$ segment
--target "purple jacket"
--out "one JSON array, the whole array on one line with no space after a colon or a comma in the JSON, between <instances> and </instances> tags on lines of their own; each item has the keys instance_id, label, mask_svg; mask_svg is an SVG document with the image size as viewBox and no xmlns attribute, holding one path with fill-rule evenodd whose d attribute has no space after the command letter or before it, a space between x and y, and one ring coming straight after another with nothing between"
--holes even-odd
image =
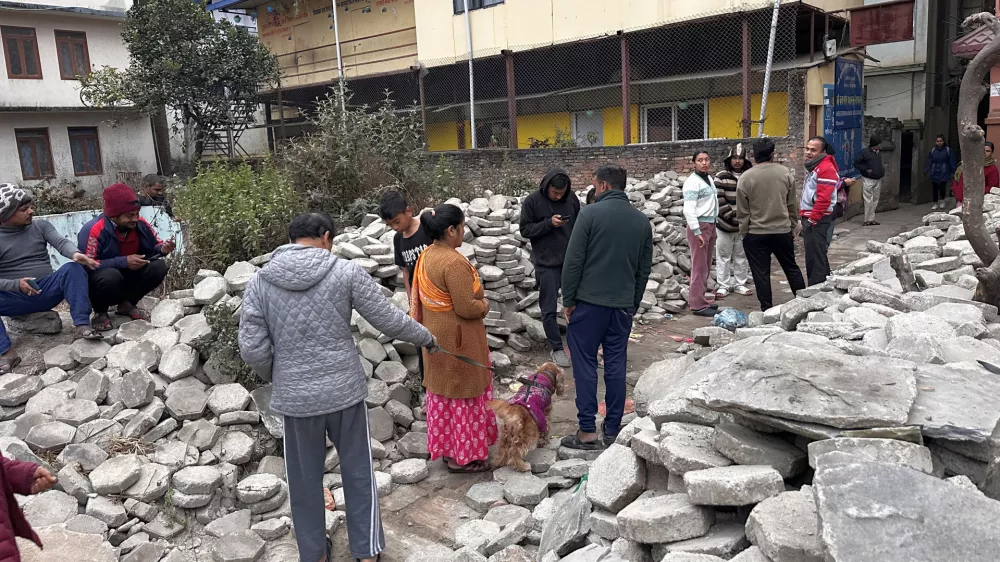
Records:
<instances>
[{"instance_id":1,"label":"purple jacket","mask_svg":"<svg viewBox=\"0 0 1000 562\"><path fill-rule=\"evenodd\" d=\"M547 427L546 410L550 407L554 390L553 384L548 377L538 372L522 379L526 382L508 402L509 404L524 406L529 412L541 433L546 433Z\"/></svg>"}]
</instances>

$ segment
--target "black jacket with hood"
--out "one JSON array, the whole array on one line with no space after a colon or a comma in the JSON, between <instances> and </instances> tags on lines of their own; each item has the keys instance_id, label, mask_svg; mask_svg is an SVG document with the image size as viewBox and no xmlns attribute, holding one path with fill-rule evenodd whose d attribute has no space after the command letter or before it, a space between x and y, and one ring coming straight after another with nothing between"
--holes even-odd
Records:
<instances>
[{"instance_id":1,"label":"black jacket with hood","mask_svg":"<svg viewBox=\"0 0 1000 562\"><path fill-rule=\"evenodd\" d=\"M552 179L557 175L569 176L564 169L554 167L549 170L540 183L539 190L530 194L522 204L520 215L520 232L522 236L529 239L532 245L532 261L536 267L561 267L565 258L566 251L573 228L580 211L580 203L570 184L561 200L553 201L548 197L547 190ZM552 226L551 217L559 214L567 223L558 228Z\"/></svg>"}]
</instances>

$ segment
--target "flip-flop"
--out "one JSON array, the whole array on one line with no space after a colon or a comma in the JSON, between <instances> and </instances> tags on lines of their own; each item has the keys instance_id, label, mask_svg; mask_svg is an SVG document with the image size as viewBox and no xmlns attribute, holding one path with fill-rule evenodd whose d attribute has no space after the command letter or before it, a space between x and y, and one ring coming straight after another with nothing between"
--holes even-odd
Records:
<instances>
[{"instance_id":1,"label":"flip-flop","mask_svg":"<svg viewBox=\"0 0 1000 562\"><path fill-rule=\"evenodd\" d=\"M447 468L449 473L462 474L484 473L490 471L492 467L487 461L477 460L458 467L454 467L448 466Z\"/></svg>"},{"instance_id":2,"label":"flip-flop","mask_svg":"<svg viewBox=\"0 0 1000 562\"><path fill-rule=\"evenodd\" d=\"M8 374L15 368L20 365L22 361L21 357L16 355L12 358L0 358L0 375Z\"/></svg>"},{"instance_id":3,"label":"flip-flop","mask_svg":"<svg viewBox=\"0 0 1000 562\"><path fill-rule=\"evenodd\" d=\"M103 335L92 326L83 325L79 326L75 326L74 336L79 339L94 340L104 340Z\"/></svg>"},{"instance_id":4,"label":"flip-flop","mask_svg":"<svg viewBox=\"0 0 1000 562\"><path fill-rule=\"evenodd\" d=\"M94 329L100 332L104 332L109 331L113 329L113 324L111 318L106 314L98 314L92 319L91 324Z\"/></svg>"},{"instance_id":5,"label":"flip-flop","mask_svg":"<svg viewBox=\"0 0 1000 562\"><path fill-rule=\"evenodd\" d=\"M120 316L126 316L133 320L141 320L150 321L150 316L144 311L138 307L134 307L127 312L122 312L120 308L116 310L116 314Z\"/></svg>"},{"instance_id":6,"label":"flip-flop","mask_svg":"<svg viewBox=\"0 0 1000 562\"><path fill-rule=\"evenodd\" d=\"M581 441L576 433L565 437L560 442L561 446L577 450L592 451L603 450L605 447L600 438L594 441L588 442Z\"/></svg>"}]
</instances>

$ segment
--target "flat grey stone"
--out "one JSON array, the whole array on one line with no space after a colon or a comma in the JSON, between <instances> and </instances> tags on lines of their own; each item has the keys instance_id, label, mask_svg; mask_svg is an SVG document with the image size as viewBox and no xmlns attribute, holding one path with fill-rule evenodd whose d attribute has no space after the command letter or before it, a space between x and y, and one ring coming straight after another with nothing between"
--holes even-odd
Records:
<instances>
[{"instance_id":1,"label":"flat grey stone","mask_svg":"<svg viewBox=\"0 0 1000 562\"><path fill-rule=\"evenodd\" d=\"M672 552L667 554L662 558L661 562L715 562L724 561L724 559L716 556L698 553L678 552Z\"/></svg>"},{"instance_id":2,"label":"flat grey stone","mask_svg":"<svg viewBox=\"0 0 1000 562\"><path fill-rule=\"evenodd\" d=\"M780 474L770 466L762 465L741 466L737 465L685 472L683 477L686 490L691 502L698 505L725 506L741 506L755 504L784 492L784 482Z\"/></svg>"},{"instance_id":3,"label":"flat grey stone","mask_svg":"<svg viewBox=\"0 0 1000 562\"><path fill-rule=\"evenodd\" d=\"M283 480L272 474L254 474L245 478L238 483L236 490L238 499L245 504L255 504L270 498L279 493L283 484Z\"/></svg>"},{"instance_id":4,"label":"flat grey stone","mask_svg":"<svg viewBox=\"0 0 1000 562\"><path fill-rule=\"evenodd\" d=\"M150 313L150 323L157 328L173 326L174 324L185 316L184 307L178 300L172 299L162 300Z\"/></svg>"},{"instance_id":5,"label":"flat grey stone","mask_svg":"<svg viewBox=\"0 0 1000 562\"><path fill-rule=\"evenodd\" d=\"M145 503L153 502L161 498L167 493L170 483L170 469L166 466L154 463L142 464L137 481L123 492L123 496Z\"/></svg>"},{"instance_id":6,"label":"flat grey stone","mask_svg":"<svg viewBox=\"0 0 1000 562\"><path fill-rule=\"evenodd\" d=\"M751 543L757 546L769 558L775 562L791 561L814 562L823 562L823 547L819 540L818 518L812 492L804 490L783 493L760 503L751 512L746 524L746 534Z\"/></svg>"},{"instance_id":7,"label":"flat grey stone","mask_svg":"<svg viewBox=\"0 0 1000 562\"><path fill-rule=\"evenodd\" d=\"M494 504L504 499L504 485L498 482L481 482L472 485L466 494L465 500L466 504L481 513L486 513L490 508Z\"/></svg>"},{"instance_id":8,"label":"flat grey stone","mask_svg":"<svg viewBox=\"0 0 1000 562\"><path fill-rule=\"evenodd\" d=\"M617 521L617 515L607 512L596 510L590 516L591 531L597 535L607 540L619 540L620 537ZM628 543L633 543L633 541L628 541L625 539L620 539Z\"/></svg>"},{"instance_id":9,"label":"flat grey stone","mask_svg":"<svg viewBox=\"0 0 1000 562\"><path fill-rule=\"evenodd\" d=\"M202 305L214 304L225 296L228 289L228 285L225 279L221 277L209 277L196 284L194 290L194 298L196 303Z\"/></svg>"},{"instance_id":10,"label":"flat grey stone","mask_svg":"<svg viewBox=\"0 0 1000 562\"><path fill-rule=\"evenodd\" d=\"M160 375L170 382L176 381L194 374L199 364L199 357L198 352L189 346L184 344L178 344L171 347L164 352L159 362L158 371Z\"/></svg>"},{"instance_id":11,"label":"flat grey stone","mask_svg":"<svg viewBox=\"0 0 1000 562\"><path fill-rule=\"evenodd\" d=\"M129 371L147 371L157 369L162 355L162 350L154 342L148 341L142 341L129 346L129 350L125 357L123 365L124 370Z\"/></svg>"},{"instance_id":12,"label":"flat grey stone","mask_svg":"<svg viewBox=\"0 0 1000 562\"><path fill-rule=\"evenodd\" d=\"M943 318L923 312L914 312L908 314L898 315L890 318L885 329L890 342L897 338L904 338L904 340L912 340L919 336L926 336L940 340L953 338L956 334L954 328Z\"/></svg>"},{"instance_id":13,"label":"flat grey stone","mask_svg":"<svg viewBox=\"0 0 1000 562\"><path fill-rule=\"evenodd\" d=\"M427 478L429 474L428 463L422 459L405 459L394 463L389 469L389 473L393 481L400 484L415 484Z\"/></svg>"},{"instance_id":14,"label":"flat grey stone","mask_svg":"<svg viewBox=\"0 0 1000 562\"><path fill-rule=\"evenodd\" d=\"M730 560L739 553L751 546L746 537L744 524L736 522L723 522L713 526L705 536L665 545L665 550L669 553L678 554L682 553L714 557L724 560Z\"/></svg>"},{"instance_id":15,"label":"flat grey stone","mask_svg":"<svg viewBox=\"0 0 1000 562\"><path fill-rule=\"evenodd\" d=\"M175 326L179 331L179 343L195 347L210 342L214 334L204 314L196 314L187 317L178 322Z\"/></svg>"},{"instance_id":16,"label":"flat grey stone","mask_svg":"<svg viewBox=\"0 0 1000 562\"><path fill-rule=\"evenodd\" d=\"M154 395L155 386L152 376L146 371L133 371L112 382L109 390L107 399L108 403L122 402L126 408L137 408L150 403Z\"/></svg>"},{"instance_id":17,"label":"flat grey stone","mask_svg":"<svg viewBox=\"0 0 1000 562\"><path fill-rule=\"evenodd\" d=\"M208 399L207 393L203 390L193 387L181 389L171 394L165 402L166 410L172 417L180 421L189 420L193 420L201 417L206 407Z\"/></svg>"},{"instance_id":18,"label":"flat grey stone","mask_svg":"<svg viewBox=\"0 0 1000 562\"><path fill-rule=\"evenodd\" d=\"M715 428L700 425L671 422L662 425L660 432L659 453L664 465L672 473L682 474L688 471L731 465L732 461L715 450L713 445Z\"/></svg>"},{"instance_id":19,"label":"flat grey stone","mask_svg":"<svg viewBox=\"0 0 1000 562\"><path fill-rule=\"evenodd\" d=\"M652 402L649 406L649 416L657 427L668 422L680 422L707 425L716 425L719 421L719 413L695 405L685 398L671 398Z\"/></svg>"},{"instance_id":20,"label":"flat grey stone","mask_svg":"<svg viewBox=\"0 0 1000 562\"><path fill-rule=\"evenodd\" d=\"M290 529L290 523L283 519L270 519L254 524L251 528L260 538L266 541L272 541L282 537L288 533Z\"/></svg>"},{"instance_id":21,"label":"flat grey stone","mask_svg":"<svg viewBox=\"0 0 1000 562\"><path fill-rule=\"evenodd\" d=\"M215 542L212 548L213 560L217 562L257 562L264 553L266 544L256 533L248 530L239 532L224 536Z\"/></svg>"},{"instance_id":22,"label":"flat grey stone","mask_svg":"<svg viewBox=\"0 0 1000 562\"><path fill-rule=\"evenodd\" d=\"M929 474L933 472L933 467L930 450L918 444L892 439L850 438L839 438L813 442L809 444L809 465L815 468L822 462L823 455L833 452L837 452L848 456L857 461L878 462L903 466L924 472Z\"/></svg>"},{"instance_id":23,"label":"flat grey stone","mask_svg":"<svg viewBox=\"0 0 1000 562\"><path fill-rule=\"evenodd\" d=\"M612 513L617 513L630 504L643 492L646 481L646 464L630 448L614 443L600 455L590 468L586 493L589 500L596 506Z\"/></svg>"},{"instance_id":24,"label":"flat grey stone","mask_svg":"<svg viewBox=\"0 0 1000 562\"><path fill-rule=\"evenodd\" d=\"M393 361L384 361L375 368L374 375L388 384L393 384L402 383L406 381L408 374L406 367L401 363Z\"/></svg>"},{"instance_id":25,"label":"flat grey stone","mask_svg":"<svg viewBox=\"0 0 1000 562\"><path fill-rule=\"evenodd\" d=\"M556 461L549 469L548 476L556 476L573 479L580 479L591 470L592 462L581 459L568 459Z\"/></svg>"},{"instance_id":26,"label":"flat grey stone","mask_svg":"<svg viewBox=\"0 0 1000 562\"><path fill-rule=\"evenodd\" d=\"M147 533L152 537L167 540L174 538L184 530L184 525L170 519L165 514L161 513L152 521L148 523L143 527L143 531Z\"/></svg>"},{"instance_id":27,"label":"flat grey stone","mask_svg":"<svg viewBox=\"0 0 1000 562\"><path fill-rule=\"evenodd\" d=\"M684 374L689 365L693 364L693 359L685 355L656 362L647 367L636 384L633 393L633 398L636 408L636 413L641 416L647 415L650 404L654 401L663 399L676 383Z\"/></svg>"},{"instance_id":28,"label":"flat grey stone","mask_svg":"<svg viewBox=\"0 0 1000 562\"><path fill-rule=\"evenodd\" d=\"M106 536L108 532L108 525L88 515L76 515L65 523L66 530L78 533Z\"/></svg>"},{"instance_id":29,"label":"flat grey stone","mask_svg":"<svg viewBox=\"0 0 1000 562\"><path fill-rule=\"evenodd\" d=\"M110 379L105 373L91 369L81 377L77 384L76 393L76 398L82 400L87 400L99 403L104 401L110 388Z\"/></svg>"},{"instance_id":30,"label":"flat grey stone","mask_svg":"<svg viewBox=\"0 0 1000 562\"><path fill-rule=\"evenodd\" d=\"M43 356L44 364L46 368L58 367L67 370L71 369L78 364L77 360L72 356L71 345L63 344L54 347L45 352Z\"/></svg>"},{"instance_id":31,"label":"flat grey stone","mask_svg":"<svg viewBox=\"0 0 1000 562\"><path fill-rule=\"evenodd\" d=\"M78 399L70 399L56 406L53 410L53 416L57 422L61 422L72 426L75 428L89 421L96 419L100 416L100 410L96 402L92 400Z\"/></svg>"},{"instance_id":32,"label":"flat grey stone","mask_svg":"<svg viewBox=\"0 0 1000 562\"><path fill-rule=\"evenodd\" d=\"M509 502L516 505L527 506L535 506L548 496L548 485L545 481L530 473L519 473L511 476L503 486L504 498Z\"/></svg>"},{"instance_id":33,"label":"flat grey stone","mask_svg":"<svg viewBox=\"0 0 1000 562\"><path fill-rule=\"evenodd\" d=\"M810 312L821 310L836 304L836 297L829 293L821 292L808 298L797 298L781 305L780 314L780 321L782 329L789 331L794 330L798 323L805 319Z\"/></svg>"},{"instance_id":34,"label":"flat grey stone","mask_svg":"<svg viewBox=\"0 0 1000 562\"><path fill-rule=\"evenodd\" d=\"M1000 503L918 471L888 464L864 462L820 463L814 482L815 494L818 508L820 537L828 559L839 560L875 559L887 562L955 560L966 562L985 562L994 560L1000 548L1000 531L994 523L1000 515Z\"/></svg>"},{"instance_id":35,"label":"flat grey stone","mask_svg":"<svg viewBox=\"0 0 1000 562\"><path fill-rule=\"evenodd\" d=\"M529 515L517 521L509 524L498 534L494 536L486 545L483 552L488 556L492 556L501 551L522 542L528 534L534 527L534 519Z\"/></svg>"},{"instance_id":36,"label":"flat grey stone","mask_svg":"<svg viewBox=\"0 0 1000 562\"><path fill-rule=\"evenodd\" d=\"M44 311L17 317L11 317L9 321L9 329L15 332L45 335L52 335L61 333L62 329L62 322L59 313L55 311Z\"/></svg>"},{"instance_id":37,"label":"flat grey stone","mask_svg":"<svg viewBox=\"0 0 1000 562\"><path fill-rule=\"evenodd\" d=\"M40 540L44 546L44 550L39 550L32 542L25 540L19 540L18 545L22 562L50 562L55 561L92 562L119 562L118 554L113 546L105 540L103 536L90 533L80 533L71 531L62 525L54 525L42 528L36 524L35 528Z\"/></svg>"},{"instance_id":38,"label":"flat grey stone","mask_svg":"<svg viewBox=\"0 0 1000 562\"><path fill-rule=\"evenodd\" d=\"M223 482L222 473L214 466L190 466L181 469L174 474L172 478L174 488L179 491L186 494L209 494L213 492L221 486Z\"/></svg>"},{"instance_id":39,"label":"flat grey stone","mask_svg":"<svg viewBox=\"0 0 1000 562\"><path fill-rule=\"evenodd\" d=\"M70 354L73 360L84 365L88 365L100 359L104 358L111 348L109 344L102 340L79 339L74 341L70 348Z\"/></svg>"},{"instance_id":40,"label":"flat grey stone","mask_svg":"<svg viewBox=\"0 0 1000 562\"><path fill-rule=\"evenodd\" d=\"M235 465L243 465L251 460L254 448L254 442L252 438L242 432L230 431L222 436L216 445L211 449L220 462L228 462Z\"/></svg>"},{"instance_id":41,"label":"flat grey stone","mask_svg":"<svg viewBox=\"0 0 1000 562\"><path fill-rule=\"evenodd\" d=\"M382 442L389 440L394 436L395 432L394 428L395 424L391 415L382 407L378 407L368 410L369 430L371 438L377 441Z\"/></svg>"},{"instance_id":42,"label":"flat grey stone","mask_svg":"<svg viewBox=\"0 0 1000 562\"><path fill-rule=\"evenodd\" d=\"M647 493L618 513L619 532L623 538L646 544L672 542L680 541L705 535L714 521L714 513L711 509L692 504L684 494Z\"/></svg>"},{"instance_id":43,"label":"flat grey stone","mask_svg":"<svg viewBox=\"0 0 1000 562\"><path fill-rule=\"evenodd\" d=\"M63 465L78 464L85 473L93 470L108 458L108 454L100 447L94 444L83 444L75 443L67 445L62 451L57 458L57 462Z\"/></svg>"},{"instance_id":44,"label":"flat grey stone","mask_svg":"<svg viewBox=\"0 0 1000 562\"><path fill-rule=\"evenodd\" d=\"M82 505L86 504L89 495L93 494L93 489L88 478L81 473L78 469L78 465L73 464L62 467L56 475L60 486L62 490L74 497Z\"/></svg>"},{"instance_id":45,"label":"flat grey stone","mask_svg":"<svg viewBox=\"0 0 1000 562\"><path fill-rule=\"evenodd\" d=\"M995 365L1000 364L1000 350L987 343L969 336L962 336L939 341L940 355L944 362L949 364L970 361L985 361Z\"/></svg>"},{"instance_id":46,"label":"flat grey stone","mask_svg":"<svg viewBox=\"0 0 1000 562\"><path fill-rule=\"evenodd\" d=\"M217 538L242 531L250 530L251 524L251 513L249 509L243 509L224 516L209 523L205 528L205 532L209 535Z\"/></svg>"},{"instance_id":47,"label":"flat grey stone","mask_svg":"<svg viewBox=\"0 0 1000 562\"><path fill-rule=\"evenodd\" d=\"M967 366L963 364L952 364L947 366L922 365L917 368L916 375L918 394L909 415L909 424L921 426L923 434L931 438L981 442L990 438L1000 419L1000 410L997 406L994 397L1000 395L1000 378L976 366Z\"/></svg>"},{"instance_id":48,"label":"flat grey stone","mask_svg":"<svg viewBox=\"0 0 1000 562\"><path fill-rule=\"evenodd\" d=\"M50 490L32 497L24 506L24 514L30 524L36 528L60 524L65 522L78 514L78 503L77 499L60 490Z\"/></svg>"},{"instance_id":49,"label":"flat grey stone","mask_svg":"<svg viewBox=\"0 0 1000 562\"><path fill-rule=\"evenodd\" d=\"M159 561L167 550L167 547L158 543L146 542L141 544L134 549L126 557L122 558L121 562L142 562Z\"/></svg>"},{"instance_id":50,"label":"flat grey stone","mask_svg":"<svg viewBox=\"0 0 1000 562\"><path fill-rule=\"evenodd\" d=\"M194 447L199 451L204 451L213 447L221 436L223 431L220 427L204 419L200 419L191 422L185 423L179 431L177 435L177 439L182 442Z\"/></svg>"},{"instance_id":51,"label":"flat grey stone","mask_svg":"<svg viewBox=\"0 0 1000 562\"><path fill-rule=\"evenodd\" d=\"M371 378L367 380L368 391L366 399L366 404L369 408L383 406L390 400L390 393L388 385L381 379Z\"/></svg>"},{"instance_id":52,"label":"flat grey stone","mask_svg":"<svg viewBox=\"0 0 1000 562\"><path fill-rule=\"evenodd\" d=\"M244 410L250 401L250 393L241 385L237 383L229 383L231 384L218 385L213 387L208 399L208 408L217 416L221 416L222 414Z\"/></svg>"},{"instance_id":53,"label":"flat grey stone","mask_svg":"<svg viewBox=\"0 0 1000 562\"><path fill-rule=\"evenodd\" d=\"M124 427L119 423L113 420L103 419L98 419L81 425L77 430L74 440L75 443L84 443L95 444L101 446L105 446L114 438L121 435Z\"/></svg>"},{"instance_id":54,"label":"flat grey stone","mask_svg":"<svg viewBox=\"0 0 1000 562\"><path fill-rule=\"evenodd\" d=\"M179 343L179 333L171 326L166 328L155 328L146 333L142 338L141 342L150 342L156 345L160 350L162 354Z\"/></svg>"},{"instance_id":55,"label":"flat grey stone","mask_svg":"<svg viewBox=\"0 0 1000 562\"><path fill-rule=\"evenodd\" d=\"M772 562L772 560L765 555L761 549L756 546L752 546L738 554L733 559L732 557L731 562Z\"/></svg>"},{"instance_id":56,"label":"flat grey stone","mask_svg":"<svg viewBox=\"0 0 1000 562\"><path fill-rule=\"evenodd\" d=\"M90 473L90 479L95 491L99 494L105 495L122 493L138 480L142 463L136 455L121 455L116 457L109 458Z\"/></svg>"},{"instance_id":57,"label":"flat grey stone","mask_svg":"<svg viewBox=\"0 0 1000 562\"><path fill-rule=\"evenodd\" d=\"M110 527L118 527L125 523L127 519L127 515L124 507L119 503L103 496L96 496L89 499L86 506L86 514L104 523Z\"/></svg>"},{"instance_id":58,"label":"flat grey stone","mask_svg":"<svg viewBox=\"0 0 1000 562\"><path fill-rule=\"evenodd\" d=\"M24 404L33 396L39 392L43 387L40 377L17 373L10 373L0 376L0 406L5 407L12 407Z\"/></svg>"},{"instance_id":59,"label":"flat grey stone","mask_svg":"<svg viewBox=\"0 0 1000 562\"><path fill-rule=\"evenodd\" d=\"M231 290L236 291L243 291L250 280L259 269L259 268L247 262L236 262L228 267L223 276Z\"/></svg>"},{"instance_id":60,"label":"flat grey stone","mask_svg":"<svg viewBox=\"0 0 1000 562\"><path fill-rule=\"evenodd\" d=\"M484 550L487 543L494 537L500 533L501 529L499 525L492 522L481 520L471 520L458 527L455 531L455 543L460 546L469 548L477 551Z\"/></svg>"},{"instance_id":61,"label":"flat grey stone","mask_svg":"<svg viewBox=\"0 0 1000 562\"><path fill-rule=\"evenodd\" d=\"M186 494L175 489L170 496L172 504L177 507L185 509L197 509L208 505L212 500L213 494Z\"/></svg>"},{"instance_id":62,"label":"flat grey stone","mask_svg":"<svg viewBox=\"0 0 1000 562\"><path fill-rule=\"evenodd\" d=\"M914 364L883 357L857 357L820 349L810 349L769 341L761 343L746 339L727 346L695 364L691 370L704 380L687 394L697 404L714 409L758 413L798 421L827 425L843 429L904 425L916 395ZM789 401L788 396L796 396L796 401Z\"/></svg>"},{"instance_id":63,"label":"flat grey stone","mask_svg":"<svg viewBox=\"0 0 1000 562\"><path fill-rule=\"evenodd\" d=\"M407 458L429 459L430 456L427 445L427 434L419 432L411 431L400 438L397 442L398 447L403 456Z\"/></svg>"},{"instance_id":64,"label":"flat grey stone","mask_svg":"<svg viewBox=\"0 0 1000 562\"><path fill-rule=\"evenodd\" d=\"M738 424L720 424L715 431L714 446L718 451L738 464L745 465L768 465L775 469L784 478L791 478L803 472L807 464L808 454L779 437L758 432Z\"/></svg>"},{"instance_id":65,"label":"flat grey stone","mask_svg":"<svg viewBox=\"0 0 1000 562\"><path fill-rule=\"evenodd\" d=\"M61 451L65 446L73 442L76 432L76 427L59 421L55 421L34 426L29 431L25 441L36 453L44 453Z\"/></svg>"}]
</instances>

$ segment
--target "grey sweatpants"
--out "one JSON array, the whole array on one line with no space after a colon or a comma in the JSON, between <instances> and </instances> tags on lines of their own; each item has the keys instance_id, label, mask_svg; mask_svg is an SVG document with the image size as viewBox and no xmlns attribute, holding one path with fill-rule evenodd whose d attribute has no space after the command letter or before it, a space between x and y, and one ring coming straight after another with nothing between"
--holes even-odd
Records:
<instances>
[{"instance_id":1,"label":"grey sweatpants","mask_svg":"<svg viewBox=\"0 0 1000 562\"><path fill-rule=\"evenodd\" d=\"M371 454L367 409L363 401L344 410L320 416L306 417L284 416L284 441L286 469L293 523L301 562L317 562L323 558L326 548L323 478L327 435L339 454L346 507L348 535L352 557L362 559L374 557L385 548L385 544Z\"/></svg>"}]
</instances>

